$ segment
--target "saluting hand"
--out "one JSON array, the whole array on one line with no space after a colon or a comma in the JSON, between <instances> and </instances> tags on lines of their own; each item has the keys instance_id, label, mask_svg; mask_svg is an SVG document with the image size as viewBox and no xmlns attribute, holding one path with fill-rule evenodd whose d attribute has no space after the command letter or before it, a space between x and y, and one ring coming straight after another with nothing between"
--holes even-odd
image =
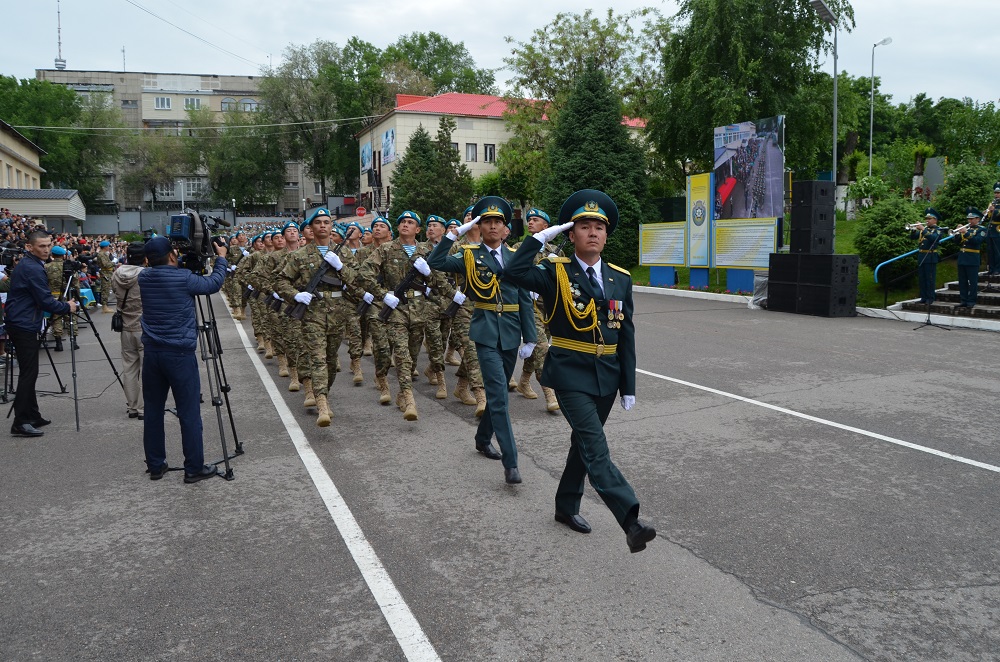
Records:
<instances>
[{"instance_id":1,"label":"saluting hand","mask_svg":"<svg viewBox=\"0 0 1000 662\"><path fill-rule=\"evenodd\" d=\"M453 231L449 231L447 235L450 240L455 241L466 234L472 226L479 222L481 216L477 216L470 221L461 225Z\"/></svg>"},{"instance_id":2,"label":"saluting hand","mask_svg":"<svg viewBox=\"0 0 1000 662\"><path fill-rule=\"evenodd\" d=\"M544 245L553 238L573 227L574 223L575 222L571 221L570 222L550 227L531 235Z\"/></svg>"}]
</instances>

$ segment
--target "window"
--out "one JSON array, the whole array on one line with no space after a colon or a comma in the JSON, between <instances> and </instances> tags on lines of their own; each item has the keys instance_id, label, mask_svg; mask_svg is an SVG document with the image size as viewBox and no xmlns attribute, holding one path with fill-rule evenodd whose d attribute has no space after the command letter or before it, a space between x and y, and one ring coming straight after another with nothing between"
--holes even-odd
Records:
<instances>
[{"instance_id":1,"label":"window","mask_svg":"<svg viewBox=\"0 0 1000 662\"><path fill-rule=\"evenodd\" d=\"M483 159L485 163L495 163L496 159L496 148L495 144L484 144L484 150Z\"/></svg>"},{"instance_id":2,"label":"window","mask_svg":"<svg viewBox=\"0 0 1000 662\"><path fill-rule=\"evenodd\" d=\"M8 164L6 167L6 188L14 188L13 182L14 182L13 166Z\"/></svg>"},{"instance_id":3,"label":"window","mask_svg":"<svg viewBox=\"0 0 1000 662\"><path fill-rule=\"evenodd\" d=\"M314 182L314 194L319 195L322 193L322 183L320 182Z\"/></svg>"},{"instance_id":4,"label":"window","mask_svg":"<svg viewBox=\"0 0 1000 662\"><path fill-rule=\"evenodd\" d=\"M196 110L200 109L201 103L201 99L197 97L188 97L190 98L185 98L184 103L185 110Z\"/></svg>"},{"instance_id":5,"label":"window","mask_svg":"<svg viewBox=\"0 0 1000 662\"><path fill-rule=\"evenodd\" d=\"M157 186L156 193L157 197L164 198L171 198L175 197L175 186L174 182L170 182L165 184L160 184Z\"/></svg>"},{"instance_id":6,"label":"window","mask_svg":"<svg viewBox=\"0 0 1000 662\"><path fill-rule=\"evenodd\" d=\"M466 143L466 156L465 160L468 162L473 162L477 161L477 144L473 143Z\"/></svg>"},{"instance_id":7,"label":"window","mask_svg":"<svg viewBox=\"0 0 1000 662\"><path fill-rule=\"evenodd\" d=\"M155 109L160 110L167 110L171 109L171 97L155 97Z\"/></svg>"},{"instance_id":8,"label":"window","mask_svg":"<svg viewBox=\"0 0 1000 662\"><path fill-rule=\"evenodd\" d=\"M124 109L136 109L139 107L138 100L130 99L123 99L120 106Z\"/></svg>"},{"instance_id":9,"label":"window","mask_svg":"<svg viewBox=\"0 0 1000 662\"><path fill-rule=\"evenodd\" d=\"M299 185L299 183L295 181L286 181L284 187L287 189L297 189Z\"/></svg>"},{"instance_id":10,"label":"window","mask_svg":"<svg viewBox=\"0 0 1000 662\"><path fill-rule=\"evenodd\" d=\"M451 143L451 145L455 151L460 153L460 147L459 143L455 142Z\"/></svg>"},{"instance_id":11,"label":"window","mask_svg":"<svg viewBox=\"0 0 1000 662\"><path fill-rule=\"evenodd\" d=\"M252 111L256 111L258 108L258 103L256 100L249 98L245 98L240 100L239 104L240 110L249 112Z\"/></svg>"},{"instance_id":12,"label":"window","mask_svg":"<svg viewBox=\"0 0 1000 662\"><path fill-rule=\"evenodd\" d=\"M20 169L16 169L16 177L17 187L15 187L19 189L22 188L22 172Z\"/></svg>"},{"instance_id":13,"label":"window","mask_svg":"<svg viewBox=\"0 0 1000 662\"><path fill-rule=\"evenodd\" d=\"M197 198L203 196L205 192L206 186L205 178L199 177L185 177L184 182L186 197L191 198Z\"/></svg>"},{"instance_id":14,"label":"window","mask_svg":"<svg viewBox=\"0 0 1000 662\"><path fill-rule=\"evenodd\" d=\"M235 98L230 97L222 98L221 107L221 111L226 111L237 110L238 106Z\"/></svg>"}]
</instances>

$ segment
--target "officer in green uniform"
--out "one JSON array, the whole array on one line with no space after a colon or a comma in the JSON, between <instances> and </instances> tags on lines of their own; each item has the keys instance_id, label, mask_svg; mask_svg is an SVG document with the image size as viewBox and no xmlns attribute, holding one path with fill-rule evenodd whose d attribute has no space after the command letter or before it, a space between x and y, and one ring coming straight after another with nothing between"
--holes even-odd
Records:
<instances>
[{"instance_id":1,"label":"officer in green uniform","mask_svg":"<svg viewBox=\"0 0 1000 662\"><path fill-rule=\"evenodd\" d=\"M472 299L474 311L469 330L469 337L474 343L485 389L486 407L475 436L475 449L490 459L501 459L505 470L505 482L512 484L522 482L518 467L516 445L510 420L507 385L512 375L519 353L523 359L533 351L536 341L533 306L529 292L507 276L506 267L513 257L513 253L503 242L504 230L512 216L511 206L505 199L495 196L486 196L476 203L471 213L474 218L446 235L435 248L428 261L432 268L445 272L464 275L464 291L456 294L455 302L464 303L464 296ZM480 226L483 242L476 247L467 246L460 255L450 255L454 242L477 222ZM490 443L495 433L500 453ZM518 350L523 338L525 344Z\"/></svg>"},{"instance_id":2,"label":"officer in green uniform","mask_svg":"<svg viewBox=\"0 0 1000 662\"><path fill-rule=\"evenodd\" d=\"M591 526L578 513L587 477L625 532L630 552L640 552L656 534L654 527L638 519L639 502L631 486L611 460L603 427L618 395L626 412L635 405L636 369L635 331L633 321L632 282L628 271L600 259L607 240L618 224L618 210L613 200L601 191L586 189L574 193L564 203L559 214L560 225L545 230L525 240L509 264L508 276L529 290L539 293L545 304L551 339L541 383L554 389L561 409L572 429L570 449L555 500L555 519L577 532L588 533ZM576 250L573 257L549 257L534 267L534 257L549 239L567 230Z\"/></svg>"},{"instance_id":3,"label":"officer in green uniform","mask_svg":"<svg viewBox=\"0 0 1000 662\"><path fill-rule=\"evenodd\" d=\"M925 213L926 225L917 223L909 238L918 240L918 277L920 297L920 302L929 305L933 303L936 297L936 270L939 259L938 248L941 241L948 236L947 230L937 225L940 219L940 215L935 209L928 207Z\"/></svg>"},{"instance_id":4,"label":"officer in green uniform","mask_svg":"<svg viewBox=\"0 0 1000 662\"><path fill-rule=\"evenodd\" d=\"M989 275L1000 275L1000 182L996 182L993 188L994 198L987 210L985 219L987 232L988 258L988 271Z\"/></svg>"},{"instance_id":5,"label":"officer in green uniform","mask_svg":"<svg viewBox=\"0 0 1000 662\"><path fill-rule=\"evenodd\" d=\"M114 313L110 306L110 300L112 292L111 284L111 280L114 270L114 263L111 257L110 250L110 242L106 240L99 242L99 250L96 256L96 261L99 268L100 277L99 281L100 285L100 293L102 308L102 313Z\"/></svg>"},{"instance_id":6,"label":"officer in green uniform","mask_svg":"<svg viewBox=\"0 0 1000 662\"><path fill-rule=\"evenodd\" d=\"M966 209L968 224L968 228L961 228L957 230L961 246L957 259L957 263L960 297L960 303L956 308L972 308L976 305L978 290L978 275L981 259L980 251L987 234L986 229L979 224L983 214L978 210L972 207Z\"/></svg>"}]
</instances>

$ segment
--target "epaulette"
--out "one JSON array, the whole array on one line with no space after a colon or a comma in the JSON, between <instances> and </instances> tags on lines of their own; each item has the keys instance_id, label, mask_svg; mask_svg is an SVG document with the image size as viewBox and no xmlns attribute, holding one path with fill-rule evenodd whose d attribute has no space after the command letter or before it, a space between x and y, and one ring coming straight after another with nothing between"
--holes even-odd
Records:
<instances>
[{"instance_id":1,"label":"epaulette","mask_svg":"<svg viewBox=\"0 0 1000 662\"><path fill-rule=\"evenodd\" d=\"M551 262L556 263L570 263L570 258L561 256L547 256L545 259Z\"/></svg>"},{"instance_id":2,"label":"epaulette","mask_svg":"<svg viewBox=\"0 0 1000 662\"><path fill-rule=\"evenodd\" d=\"M607 263L608 266L613 269L620 272L625 274L631 276L630 272L627 270L623 268L613 264L609 263Z\"/></svg>"},{"instance_id":3,"label":"epaulette","mask_svg":"<svg viewBox=\"0 0 1000 662\"><path fill-rule=\"evenodd\" d=\"M481 244L464 244L460 246L464 250L474 250L479 248Z\"/></svg>"}]
</instances>

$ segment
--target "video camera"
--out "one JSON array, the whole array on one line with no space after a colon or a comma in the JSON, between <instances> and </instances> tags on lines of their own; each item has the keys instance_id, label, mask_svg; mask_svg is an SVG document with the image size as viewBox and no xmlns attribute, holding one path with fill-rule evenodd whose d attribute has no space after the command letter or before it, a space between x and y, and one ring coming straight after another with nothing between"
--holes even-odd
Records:
<instances>
[{"instance_id":1,"label":"video camera","mask_svg":"<svg viewBox=\"0 0 1000 662\"><path fill-rule=\"evenodd\" d=\"M10 245L10 242L3 242L0 246L0 264L7 268L12 268L15 264L25 252L25 249Z\"/></svg>"},{"instance_id":2,"label":"video camera","mask_svg":"<svg viewBox=\"0 0 1000 662\"><path fill-rule=\"evenodd\" d=\"M171 215L167 233L168 237L180 253L205 258L216 255L211 244L225 245L225 241L220 237L212 238L212 231L217 229L221 226L230 226L229 222L221 218L209 215L201 216L196 210L186 209L184 213Z\"/></svg>"}]
</instances>

